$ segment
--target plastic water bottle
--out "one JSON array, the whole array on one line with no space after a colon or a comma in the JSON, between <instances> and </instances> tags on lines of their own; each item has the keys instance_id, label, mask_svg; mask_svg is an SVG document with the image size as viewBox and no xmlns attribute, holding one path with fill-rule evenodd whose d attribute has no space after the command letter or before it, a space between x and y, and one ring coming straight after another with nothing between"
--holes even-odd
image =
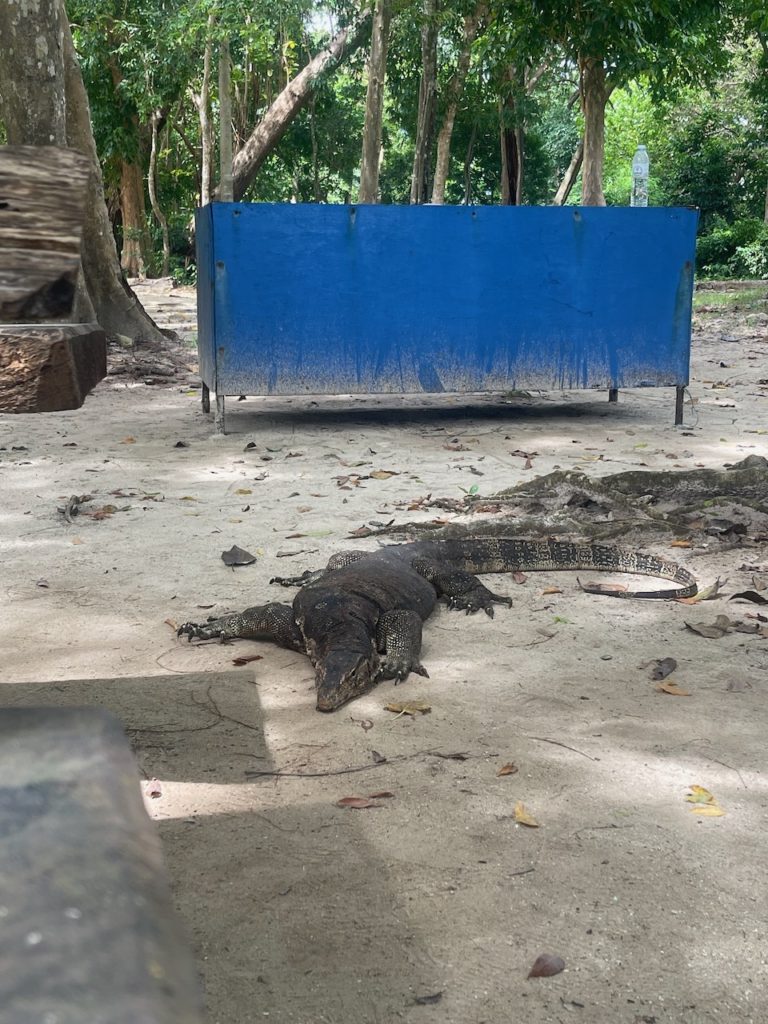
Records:
<instances>
[{"instance_id":1,"label":"plastic water bottle","mask_svg":"<svg viewBox=\"0 0 768 1024\"><path fill-rule=\"evenodd\" d=\"M632 178L631 207L648 207L649 156L645 145L638 145L632 161Z\"/></svg>"}]
</instances>

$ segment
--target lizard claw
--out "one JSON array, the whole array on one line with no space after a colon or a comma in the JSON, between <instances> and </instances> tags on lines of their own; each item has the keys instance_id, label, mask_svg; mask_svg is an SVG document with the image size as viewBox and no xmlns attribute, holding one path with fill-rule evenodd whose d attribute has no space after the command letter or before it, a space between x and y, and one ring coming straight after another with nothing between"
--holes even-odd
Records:
<instances>
[{"instance_id":1,"label":"lizard claw","mask_svg":"<svg viewBox=\"0 0 768 1024\"><path fill-rule=\"evenodd\" d=\"M269 580L270 584L275 584L287 587L300 587L317 577L317 573L311 570L307 570L298 576L288 577L274 577Z\"/></svg>"},{"instance_id":2,"label":"lizard claw","mask_svg":"<svg viewBox=\"0 0 768 1024\"><path fill-rule=\"evenodd\" d=\"M509 606L513 605L511 599L501 595L494 594L481 585L462 594L451 595L447 599L448 608L463 610L468 614L473 614L483 609L490 618L494 618L494 611L493 604L498 603Z\"/></svg>"},{"instance_id":3,"label":"lizard claw","mask_svg":"<svg viewBox=\"0 0 768 1024\"><path fill-rule=\"evenodd\" d=\"M418 662L411 663L407 658L397 658L385 657L380 666L377 676L378 679L393 679L396 685L401 682L405 681L411 672L415 673L424 677L429 678L427 670Z\"/></svg>"},{"instance_id":4,"label":"lizard claw","mask_svg":"<svg viewBox=\"0 0 768 1024\"><path fill-rule=\"evenodd\" d=\"M194 639L202 640L221 639L222 635L221 629L215 626L216 619L209 619L207 624L201 624L190 622L182 624L177 630L177 637L187 636L189 643Z\"/></svg>"}]
</instances>

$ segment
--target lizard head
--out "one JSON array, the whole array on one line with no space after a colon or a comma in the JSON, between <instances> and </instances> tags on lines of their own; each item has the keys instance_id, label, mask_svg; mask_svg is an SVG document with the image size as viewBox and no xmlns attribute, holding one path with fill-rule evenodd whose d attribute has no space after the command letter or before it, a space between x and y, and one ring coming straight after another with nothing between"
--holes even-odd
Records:
<instances>
[{"instance_id":1,"label":"lizard head","mask_svg":"<svg viewBox=\"0 0 768 1024\"><path fill-rule=\"evenodd\" d=\"M333 711L360 695L377 681L379 670L379 659L374 649L364 652L353 650L336 649L329 652L325 658L317 666L316 679L317 701L317 710L325 712Z\"/></svg>"}]
</instances>

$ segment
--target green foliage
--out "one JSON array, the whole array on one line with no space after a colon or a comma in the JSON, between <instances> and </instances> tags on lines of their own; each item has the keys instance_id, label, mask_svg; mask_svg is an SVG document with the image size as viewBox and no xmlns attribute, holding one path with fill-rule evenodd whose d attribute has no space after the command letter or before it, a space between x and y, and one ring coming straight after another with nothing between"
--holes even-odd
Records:
<instances>
[{"instance_id":1,"label":"green foliage","mask_svg":"<svg viewBox=\"0 0 768 1024\"><path fill-rule=\"evenodd\" d=\"M613 90L606 113L604 189L608 204L629 203L632 155L640 142L647 146L651 157L650 203L694 205L702 212L698 267L703 274L768 275L766 231L762 226L768 161L768 29L764 6L755 0L735 0L727 7L716 0L584 0L576 5L550 0L491 0L474 48L454 127L445 202L497 203L500 197L500 120L525 132L524 202L550 204L583 130L577 101L578 60L588 55L604 60ZM217 115L216 41L230 40L235 141L242 144L278 94L328 39L339 18L352 15L362 0L336 0L329 6L308 0L159 0L67 0L92 109L94 131L116 224L121 161L137 160L147 170L151 114L161 111L157 188L170 225L172 274L187 282L195 272L189 226L199 192L201 130L192 95L199 94L206 41L214 42L211 82L214 122ZM347 202L357 195L366 85L364 48L322 81L262 167L247 196L251 201ZM421 2L398 0L394 7L388 62L380 192L383 202L408 203L421 69ZM439 27L436 135L447 106L447 89L461 49L464 17L475 8L474 0L443 0L438 12ZM160 232L151 224L155 270L160 268ZM726 15L738 15L736 28L727 32ZM525 88L531 77L539 78L535 89ZM580 200L578 184L569 201Z\"/></svg>"},{"instance_id":2,"label":"green foliage","mask_svg":"<svg viewBox=\"0 0 768 1024\"><path fill-rule=\"evenodd\" d=\"M697 269L703 276L713 278L768 278L768 225L757 219L746 219L729 224L719 217L707 233L699 238L697 246Z\"/></svg>"}]
</instances>

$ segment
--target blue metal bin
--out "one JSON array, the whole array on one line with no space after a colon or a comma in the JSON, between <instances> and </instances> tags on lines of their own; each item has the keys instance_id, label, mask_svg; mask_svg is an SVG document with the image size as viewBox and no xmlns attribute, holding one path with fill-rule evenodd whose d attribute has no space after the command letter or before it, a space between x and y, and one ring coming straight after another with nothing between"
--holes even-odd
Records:
<instances>
[{"instance_id":1,"label":"blue metal bin","mask_svg":"<svg viewBox=\"0 0 768 1024\"><path fill-rule=\"evenodd\" d=\"M607 388L614 401L619 387L671 386L677 389L676 422L681 422L683 390L688 382L697 211L683 208L368 206L215 203L197 211L199 357L205 404L211 391L216 394L217 429L224 430L224 398L229 395L368 394Z\"/></svg>"}]
</instances>

